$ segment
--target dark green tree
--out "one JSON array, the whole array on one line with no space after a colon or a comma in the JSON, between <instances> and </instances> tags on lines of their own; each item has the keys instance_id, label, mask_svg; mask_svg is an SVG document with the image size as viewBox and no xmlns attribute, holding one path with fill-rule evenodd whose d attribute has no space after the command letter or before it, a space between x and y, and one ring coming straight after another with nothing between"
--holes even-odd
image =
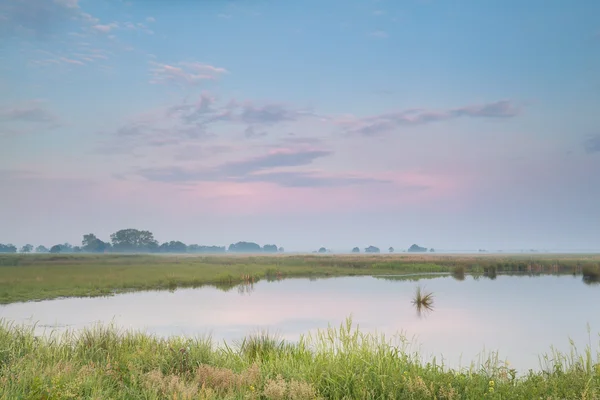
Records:
<instances>
[{"instance_id":1,"label":"dark green tree","mask_svg":"<svg viewBox=\"0 0 600 400\"><path fill-rule=\"evenodd\" d=\"M160 245L159 250L160 252L169 253L186 253L188 250L188 246L182 242L180 241L169 241L171 242L166 242Z\"/></svg>"},{"instance_id":2,"label":"dark green tree","mask_svg":"<svg viewBox=\"0 0 600 400\"><path fill-rule=\"evenodd\" d=\"M146 230L128 229L123 229L111 234L110 239L111 237L112 246L114 251L123 252L155 252L158 248L158 243L154 238L152 232Z\"/></svg>"},{"instance_id":3,"label":"dark green tree","mask_svg":"<svg viewBox=\"0 0 600 400\"><path fill-rule=\"evenodd\" d=\"M109 249L110 244L103 241L97 238L94 234L90 233L83 236L82 245L81 249L83 252L96 253L102 253Z\"/></svg>"},{"instance_id":4,"label":"dark green tree","mask_svg":"<svg viewBox=\"0 0 600 400\"><path fill-rule=\"evenodd\" d=\"M226 247L222 246L209 246L193 244L188 246L188 252L193 253L222 253L226 252Z\"/></svg>"},{"instance_id":5,"label":"dark green tree","mask_svg":"<svg viewBox=\"0 0 600 400\"><path fill-rule=\"evenodd\" d=\"M0 253L16 253L17 251L17 247L11 244L0 244Z\"/></svg>"},{"instance_id":6,"label":"dark green tree","mask_svg":"<svg viewBox=\"0 0 600 400\"><path fill-rule=\"evenodd\" d=\"M49 251L49 249L42 245L40 245L36 247L35 252L38 253L48 253Z\"/></svg>"},{"instance_id":7,"label":"dark green tree","mask_svg":"<svg viewBox=\"0 0 600 400\"><path fill-rule=\"evenodd\" d=\"M33 245L29 244L23 245L20 251L22 253L29 253L33 251Z\"/></svg>"},{"instance_id":8,"label":"dark green tree","mask_svg":"<svg viewBox=\"0 0 600 400\"><path fill-rule=\"evenodd\" d=\"M380 253L380 249L377 247L371 245L370 247L365 248L365 253Z\"/></svg>"},{"instance_id":9,"label":"dark green tree","mask_svg":"<svg viewBox=\"0 0 600 400\"><path fill-rule=\"evenodd\" d=\"M427 248L421 247L415 244L413 244L408 250L408 252L426 252L427 250Z\"/></svg>"},{"instance_id":10,"label":"dark green tree","mask_svg":"<svg viewBox=\"0 0 600 400\"><path fill-rule=\"evenodd\" d=\"M262 250L261 246L256 243L252 242L238 242L234 244L230 244L229 248L228 249L229 252L252 253L258 253L262 251Z\"/></svg>"},{"instance_id":11,"label":"dark green tree","mask_svg":"<svg viewBox=\"0 0 600 400\"><path fill-rule=\"evenodd\" d=\"M360 253L360 251L359 247L355 247L352 249L352 253Z\"/></svg>"},{"instance_id":12,"label":"dark green tree","mask_svg":"<svg viewBox=\"0 0 600 400\"><path fill-rule=\"evenodd\" d=\"M278 247L276 245L272 244L266 244L268 245L264 245L262 249L264 253L265 252L270 253L275 253L278 251Z\"/></svg>"}]
</instances>

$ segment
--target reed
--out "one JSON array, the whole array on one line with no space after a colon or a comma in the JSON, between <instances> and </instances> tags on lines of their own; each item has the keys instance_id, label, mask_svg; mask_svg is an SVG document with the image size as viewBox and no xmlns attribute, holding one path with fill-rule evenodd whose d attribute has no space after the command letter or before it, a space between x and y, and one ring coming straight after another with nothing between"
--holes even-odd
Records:
<instances>
[{"instance_id":1,"label":"reed","mask_svg":"<svg viewBox=\"0 0 600 400\"><path fill-rule=\"evenodd\" d=\"M424 292L419 284L416 289L412 302L416 309L418 314L421 315L425 312L433 311L434 295L430 292Z\"/></svg>"}]
</instances>

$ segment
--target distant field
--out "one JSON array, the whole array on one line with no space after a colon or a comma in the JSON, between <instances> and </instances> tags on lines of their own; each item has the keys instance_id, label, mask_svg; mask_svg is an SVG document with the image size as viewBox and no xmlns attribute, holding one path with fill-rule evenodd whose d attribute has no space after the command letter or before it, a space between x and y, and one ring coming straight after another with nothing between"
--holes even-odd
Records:
<instances>
[{"instance_id":1,"label":"distant field","mask_svg":"<svg viewBox=\"0 0 600 400\"><path fill-rule=\"evenodd\" d=\"M84 255L0 255L0 304L7 304L12 302L51 299L61 297L76 297L99 296L138 290L163 290L211 285L226 289L241 283L267 279L280 279L288 277L311 277L429 273L434 272L451 272L458 275L469 273L493 275L504 272L537 273L568 273L581 274L591 270L591 278L596 280L600 266L600 255L561 255L555 254L515 255L453 255L419 254L337 255L177 255L122 255L118 254Z\"/></svg>"}]
</instances>

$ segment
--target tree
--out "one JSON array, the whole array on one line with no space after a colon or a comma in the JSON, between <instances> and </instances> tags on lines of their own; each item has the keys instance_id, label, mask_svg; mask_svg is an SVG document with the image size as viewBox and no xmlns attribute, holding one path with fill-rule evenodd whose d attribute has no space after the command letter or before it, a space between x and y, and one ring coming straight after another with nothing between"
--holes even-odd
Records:
<instances>
[{"instance_id":1,"label":"tree","mask_svg":"<svg viewBox=\"0 0 600 400\"><path fill-rule=\"evenodd\" d=\"M388 251L390 252L388 253L393 253L394 252L394 248L393 247L389 247Z\"/></svg>"},{"instance_id":2,"label":"tree","mask_svg":"<svg viewBox=\"0 0 600 400\"><path fill-rule=\"evenodd\" d=\"M112 245L115 251L124 252L150 252L158 250L158 243L154 238L152 232L148 231L143 231L135 229L123 229L111 234L110 238L111 238Z\"/></svg>"},{"instance_id":3,"label":"tree","mask_svg":"<svg viewBox=\"0 0 600 400\"><path fill-rule=\"evenodd\" d=\"M38 253L48 253L49 251L49 249L42 245L40 245L36 247L35 252Z\"/></svg>"},{"instance_id":4,"label":"tree","mask_svg":"<svg viewBox=\"0 0 600 400\"><path fill-rule=\"evenodd\" d=\"M29 253L33 251L33 245L29 244L27 244L23 246L20 251L22 253Z\"/></svg>"},{"instance_id":5,"label":"tree","mask_svg":"<svg viewBox=\"0 0 600 400\"><path fill-rule=\"evenodd\" d=\"M318 253L326 253L327 251L328 250L324 247L321 247L318 251Z\"/></svg>"},{"instance_id":6,"label":"tree","mask_svg":"<svg viewBox=\"0 0 600 400\"><path fill-rule=\"evenodd\" d=\"M73 247L72 245L68 243L65 243L61 245L61 252L65 253L69 253L73 252Z\"/></svg>"},{"instance_id":7,"label":"tree","mask_svg":"<svg viewBox=\"0 0 600 400\"><path fill-rule=\"evenodd\" d=\"M359 247L355 247L352 249L352 253L360 253L360 251Z\"/></svg>"},{"instance_id":8,"label":"tree","mask_svg":"<svg viewBox=\"0 0 600 400\"><path fill-rule=\"evenodd\" d=\"M435 252L434 248L431 248L430 251L431 253Z\"/></svg>"},{"instance_id":9,"label":"tree","mask_svg":"<svg viewBox=\"0 0 600 400\"><path fill-rule=\"evenodd\" d=\"M371 245L370 247L365 248L365 253L380 253L380 249L377 247Z\"/></svg>"},{"instance_id":10,"label":"tree","mask_svg":"<svg viewBox=\"0 0 600 400\"><path fill-rule=\"evenodd\" d=\"M186 246L183 242L177 241L173 241L169 242L166 242L162 244L159 248L160 253L161 252L174 253L186 253L188 249L187 244Z\"/></svg>"},{"instance_id":11,"label":"tree","mask_svg":"<svg viewBox=\"0 0 600 400\"><path fill-rule=\"evenodd\" d=\"M285 250L283 247L279 247L278 252L283 253Z\"/></svg>"},{"instance_id":12,"label":"tree","mask_svg":"<svg viewBox=\"0 0 600 400\"><path fill-rule=\"evenodd\" d=\"M16 253L17 251L17 247L11 244L0 244L0 253Z\"/></svg>"},{"instance_id":13,"label":"tree","mask_svg":"<svg viewBox=\"0 0 600 400\"><path fill-rule=\"evenodd\" d=\"M262 250L261 246L256 243L252 242L238 242L234 244L230 244L228 250L229 252L252 253L258 253L262 251Z\"/></svg>"},{"instance_id":14,"label":"tree","mask_svg":"<svg viewBox=\"0 0 600 400\"><path fill-rule=\"evenodd\" d=\"M62 251L62 245L58 244L53 246L52 246L49 251L49 252L54 254L55 253L61 253Z\"/></svg>"},{"instance_id":15,"label":"tree","mask_svg":"<svg viewBox=\"0 0 600 400\"><path fill-rule=\"evenodd\" d=\"M102 253L106 251L110 247L109 243L104 242L96 237L94 234L90 233L91 234L84 235L83 237L81 250L85 252L96 253Z\"/></svg>"},{"instance_id":16,"label":"tree","mask_svg":"<svg viewBox=\"0 0 600 400\"><path fill-rule=\"evenodd\" d=\"M421 247L415 244L413 244L408 250L408 252L426 252L427 250L427 248Z\"/></svg>"},{"instance_id":17,"label":"tree","mask_svg":"<svg viewBox=\"0 0 600 400\"><path fill-rule=\"evenodd\" d=\"M278 251L278 247L276 245L272 244L271 245L267 244L268 245L264 245L262 250L264 251L262 252L275 253Z\"/></svg>"},{"instance_id":18,"label":"tree","mask_svg":"<svg viewBox=\"0 0 600 400\"><path fill-rule=\"evenodd\" d=\"M208 246L193 244L188 246L188 252L193 253L222 253L226 252L226 247L222 246Z\"/></svg>"}]
</instances>

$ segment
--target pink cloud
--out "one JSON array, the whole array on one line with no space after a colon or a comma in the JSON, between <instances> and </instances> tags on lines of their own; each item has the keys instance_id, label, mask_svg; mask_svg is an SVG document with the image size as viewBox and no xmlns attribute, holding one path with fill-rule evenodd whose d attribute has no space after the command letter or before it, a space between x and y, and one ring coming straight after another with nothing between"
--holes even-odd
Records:
<instances>
[{"instance_id":1,"label":"pink cloud","mask_svg":"<svg viewBox=\"0 0 600 400\"><path fill-rule=\"evenodd\" d=\"M390 184L368 187L363 185L327 187L285 187L266 182L202 182L173 185L169 183L157 182L127 181L111 183L111 189L106 193L116 199L128 199L130 191L147 192L146 199L156 199L155 205L165 206L165 201L170 203L174 210L178 210L184 213L205 213L229 215L248 215L282 213L297 214L321 212L346 212L388 209L389 210L412 206L427 205L436 206L447 202L451 205L456 203L455 198L461 196L466 182L441 175L430 175L413 172L378 174L374 176L357 173L347 174L355 178L390 180ZM337 179L340 175L330 175L324 174L319 177ZM170 193L168 199L163 196L166 192Z\"/></svg>"}]
</instances>

